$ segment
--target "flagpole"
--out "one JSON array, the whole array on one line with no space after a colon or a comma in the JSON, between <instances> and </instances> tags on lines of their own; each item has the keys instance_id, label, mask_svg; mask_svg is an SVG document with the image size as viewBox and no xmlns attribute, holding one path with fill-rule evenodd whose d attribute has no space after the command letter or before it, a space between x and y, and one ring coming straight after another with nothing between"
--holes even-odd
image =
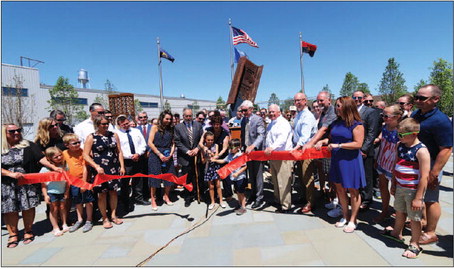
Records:
<instances>
[{"instance_id":1,"label":"flagpole","mask_svg":"<svg viewBox=\"0 0 454 269\"><path fill-rule=\"evenodd\" d=\"M303 61L302 44L302 34L300 31L299 36L299 43L300 61L300 65L301 75L300 73L301 79L301 92L304 93L305 93L304 87L304 83L303 66Z\"/></svg>"},{"instance_id":2,"label":"flagpole","mask_svg":"<svg viewBox=\"0 0 454 269\"><path fill-rule=\"evenodd\" d=\"M230 58L231 76L231 80L233 81L234 68L233 57L232 52L233 54L233 34L231 24L231 20L229 17L229 22L230 42Z\"/></svg>"},{"instance_id":3,"label":"flagpole","mask_svg":"<svg viewBox=\"0 0 454 269\"><path fill-rule=\"evenodd\" d=\"M160 78L159 82L160 90L160 111L161 113L164 109L163 108L164 104L163 99L163 91L162 74L162 68L161 63L162 63L160 55L160 41L158 36L157 39L157 44L158 60L159 72Z\"/></svg>"}]
</instances>

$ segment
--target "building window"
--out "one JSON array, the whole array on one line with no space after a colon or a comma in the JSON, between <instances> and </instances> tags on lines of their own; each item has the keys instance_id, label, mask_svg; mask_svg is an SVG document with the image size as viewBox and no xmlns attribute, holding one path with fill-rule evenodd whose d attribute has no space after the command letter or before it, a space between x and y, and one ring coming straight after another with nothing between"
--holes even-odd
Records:
<instances>
[{"instance_id":1,"label":"building window","mask_svg":"<svg viewBox=\"0 0 454 269\"><path fill-rule=\"evenodd\" d=\"M158 108L158 103L156 102L140 102L140 104L142 107L143 108Z\"/></svg>"},{"instance_id":2,"label":"building window","mask_svg":"<svg viewBox=\"0 0 454 269\"><path fill-rule=\"evenodd\" d=\"M22 97L28 97L28 89L26 88L20 88L6 87L2 87L2 92L3 96L16 96L20 95Z\"/></svg>"},{"instance_id":3,"label":"building window","mask_svg":"<svg viewBox=\"0 0 454 269\"><path fill-rule=\"evenodd\" d=\"M87 98L74 98L71 102L77 105L88 105L88 101ZM69 102L69 98L57 97L52 98L58 102L65 103ZM68 100L68 101L65 102L65 100Z\"/></svg>"}]
</instances>

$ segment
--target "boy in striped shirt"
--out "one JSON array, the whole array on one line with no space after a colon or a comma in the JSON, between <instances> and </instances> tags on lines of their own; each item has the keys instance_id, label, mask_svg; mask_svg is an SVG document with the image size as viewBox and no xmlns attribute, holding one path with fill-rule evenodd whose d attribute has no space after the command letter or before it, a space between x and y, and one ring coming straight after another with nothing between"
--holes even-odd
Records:
<instances>
[{"instance_id":1,"label":"boy in striped shirt","mask_svg":"<svg viewBox=\"0 0 454 269\"><path fill-rule=\"evenodd\" d=\"M418 257L422 250L418 243L422 229L421 224L422 212L424 205L424 195L427 185L428 177L430 169L430 155L428 150L425 145L420 142L417 136L421 127L418 122L412 118L408 118L399 123L398 130L399 142L397 148L397 160L393 176L391 192L395 199L394 204L396 215L394 229L390 229L386 228L383 235L396 241L403 242L402 233L407 215L411 222L411 238L408 247L402 255L404 257L413 259Z\"/></svg>"}]
</instances>

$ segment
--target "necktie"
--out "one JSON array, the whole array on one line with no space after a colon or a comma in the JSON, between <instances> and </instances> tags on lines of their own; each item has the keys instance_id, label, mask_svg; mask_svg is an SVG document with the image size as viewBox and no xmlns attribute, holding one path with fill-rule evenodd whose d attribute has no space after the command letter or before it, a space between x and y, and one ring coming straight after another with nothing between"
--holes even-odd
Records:
<instances>
[{"instance_id":1,"label":"necktie","mask_svg":"<svg viewBox=\"0 0 454 269\"><path fill-rule=\"evenodd\" d=\"M133 141L131 135L129 134L131 130L127 130L126 132L128 139L130 148L131 154L135 154L136 153Z\"/></svg>"},{"instance_id":2,"label":"necktie","mask_svg":"<svg viewBox=\"0 0 454 269\"><path fill-rule=\"evenodd\" d=\"M246 146L246 131L247 133L246 127L248 124L248 117L243 117L242 121L241 122L241 142L243 146Z\"/></svg>"},{"instance_id":3,"label":"necktie","mask_svg":"<svg viewBox=\"0 0 454 269\"><path fill-rule=\"evenodd\" d=\"M191 125L190 123L187 123L188 134L188 138L190 142L190 146L192 149L193 143L193 134L192 130Z\"/></svg>"},{"instance_id":4,"label":"necktie","mask_svg":"<svg viewBox=\"0 0 454 269\"><path fill-rule=\"evenodd\" d=\"M144 138L147 139L147 125L142 125L142 130Z\"/></svg>"}]
</instances>

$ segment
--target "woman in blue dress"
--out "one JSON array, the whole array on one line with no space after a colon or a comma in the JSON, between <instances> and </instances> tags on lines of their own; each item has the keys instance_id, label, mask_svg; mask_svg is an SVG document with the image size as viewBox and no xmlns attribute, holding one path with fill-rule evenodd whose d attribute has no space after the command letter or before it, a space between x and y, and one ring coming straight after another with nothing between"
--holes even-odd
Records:
<instances>
[{"instance_id":1,"label":"woman in blue dress","mask_svg":"<svg viewBox=\"0 0 454 269\"><path fill-rule=\"evenodd\" d=\"M330 137L316 143L316 148L320 148L323 145L327 145L332 154L331 161L331 166L329 174L329 180L335 183L337 195L340 201L342 207L343 217L334 225L339 228L344 228L343 231L347 233L352 233L356 228L356 221L361 201L359 189L365 186L365 175L362 157L360 151L364 138L364 130L358 110L354 100L350 97L341 97L336 100L336 113L338 117L329 127L329 131ZM351 203L351 213L348 207L348 199L347 192L350 193Z\"/></svg>"},{"instance_id":2,"label":"woman in blue dress","mask_svg":"<svg viewBox=\"0 0 454 269\"><path fill-rule=\"evenodd\" d=\"M148 145L151 149L148 162L148 174L153 175L158 175L167 173L176 174L176 170L173 161L173 156L175 149L173 125L173 116L169 110L165 110L159 115L158 124L152 126L148 140ZM164 186L164 192L163 199L166 204L170 206L173 205L169 196L171 187L173 183L165 180L154 178L149 178L148 183L151 190L151 202L152 210L156 211L158 208L156 202L156 189L161 187L161 182Z\"/></svg>"}]
</instances>

